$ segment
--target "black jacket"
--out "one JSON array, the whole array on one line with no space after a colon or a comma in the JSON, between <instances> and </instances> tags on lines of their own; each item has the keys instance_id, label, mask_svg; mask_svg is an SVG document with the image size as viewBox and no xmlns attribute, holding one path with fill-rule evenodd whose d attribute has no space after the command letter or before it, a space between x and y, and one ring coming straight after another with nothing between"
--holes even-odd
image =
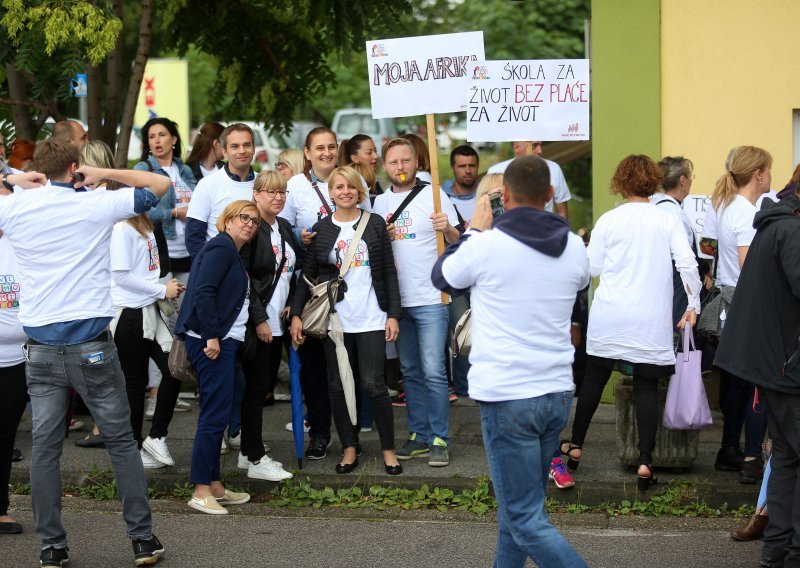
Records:
<instances>
[{"instance_id":1,"label":"black jacket","mask_svg":"<svg viewBox=\"0 0 800 568\"><path fill-rule=\"evenodd\" d=\"M387 317L401 318L400 292L391 244L386 228L386 222L378 215L372 214L362 238L368 249L373 285L380 308L387 313ZM313 230L318 233L304 255L303 274L320 282L328 281L338 276L339 269L328 261L328 256L334 245L341 229L332 222L331 216L327 216L313 226ZM291 314L299 316L310 294L308 285L301 277L292 302ZM346 292L345 286L340 286L340 300ZM353 225L356 229L360 220Z\"/></svg>"},{"instance_id":2,"label":"black jacket","mask_svg":"<svg viewBox=\"0 0 800 568\"><path fill-rule=\"evenodd\" d=\"M800 333L800 198L792 195L776 204L767 199L753 221L757 231L748 251L728 314L714 363L733 374L765 388L785 393L800 394L800 365L798 349L798 337Z\"/></svg>"},{"instance_id":3,"label":"black jacket","mask_svg":"<svg viewBox=\"0 0 800 568\"><path fill-rule=\"evenodd\" d=\"M241 248L240 255L250 278L250 289L249 322L254 325L267 321L266 304L260 300L266 295L274 277L274 271L280 260L274 252L271 239L271 227L261 219L259 229L254 239ZM295 256L299 261L300 244L296 240L291 224L285 219L277 217L279 231L285 242L285 245L293 249ZM290 295L286 302L290 306L292 291L290 287ZM296 262L295 271L300 268L299 262ZM281 325L278 321L272 325Z\"/></svg>"}]
</instances>

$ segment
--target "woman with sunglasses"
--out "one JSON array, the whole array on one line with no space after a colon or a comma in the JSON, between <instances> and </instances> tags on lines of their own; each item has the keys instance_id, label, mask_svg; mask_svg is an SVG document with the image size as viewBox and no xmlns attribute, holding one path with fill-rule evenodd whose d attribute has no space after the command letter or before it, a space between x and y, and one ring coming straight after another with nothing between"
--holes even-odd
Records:
<instances>
[{"instance_id":1,"label":"woman with sunglasses","mask_svg":"<svg viewBox=\"0 0 800 568\"><path fill-rule=\"evenodd\" d=\"M221 483L220 454L224 431L230 419L234 396L234 374L237 357L245 336L245 326L248 316L250 282L239 252L258 230L259 211L251 201L237 200L229 204L216 221L217 235L208 241L196 256L192 268L192 273L175 329L177 335L185 338L187 356L196 373L200 395L200 410L192 454L190 481L195 487L189 506L199 511L214 515L228 514L224 505L243 504L250 500L250 494L227 491Z\"/></svg>"},{"instance_id":2,"label":"woman with sunglasses","mask_svg":"<svg viewBox=\"0 0 800 568\"><path fill-rule=\"evenodd\" d=\"M279 481L292 478L292 474L286 471L266 454L262 437L264 399L273 390L282 356L283 321L286 316L291 280L296 267L297 252L300 248L288 221L276 216L283 210L287 196L285 179L277 171L267 170L259 173L254 182L253 195L260 217L257 231L253 240L242 248L241 256L250 279L250 303L245 344L248 348L242 352L242 365L245 377L245 387L242 409L241 450L238 463L239 469L246 469L249 478Z\"/></svg>"}]
</instances>

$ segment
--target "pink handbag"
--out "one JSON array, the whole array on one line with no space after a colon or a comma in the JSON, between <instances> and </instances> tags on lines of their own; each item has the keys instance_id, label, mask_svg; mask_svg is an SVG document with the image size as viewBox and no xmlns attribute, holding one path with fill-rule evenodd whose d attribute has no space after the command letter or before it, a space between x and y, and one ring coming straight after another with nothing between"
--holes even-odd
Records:
<instances>
[{"instance_id":1,"label":"pink handbag","mask_svg":"<svg viewBox=\"0 0 800 568\"><path fill-rule=\"evenodd\" d=\"M693 430L702 428L712 425L712 419L701 372L701 364L702 352L695 349L693 330L688 325L683 331L683 351L676 356L675 373L670 379L663 416L663 427L672 430Z\"/></svg>"}]
</instances>

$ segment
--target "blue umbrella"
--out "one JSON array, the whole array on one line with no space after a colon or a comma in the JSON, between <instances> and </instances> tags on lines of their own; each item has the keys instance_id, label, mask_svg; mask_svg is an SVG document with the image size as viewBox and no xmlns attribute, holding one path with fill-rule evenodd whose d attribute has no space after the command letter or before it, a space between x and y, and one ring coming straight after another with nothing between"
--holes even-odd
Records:
<instances>
[{"instance_id":1,"label":"blue umbrella","mask_svg":"<svg viewBox=\"0 0 800 568\"><path fill-rule=\"evenodd\" d=\"M288 349L288 365L290 373L290 381L291 403L293 433L299 469L302 469L302 460L304 445L304 422L302 393L300 379L301 361L297 351L298 347L293 341Z\"/></svg>"}]
</instances>

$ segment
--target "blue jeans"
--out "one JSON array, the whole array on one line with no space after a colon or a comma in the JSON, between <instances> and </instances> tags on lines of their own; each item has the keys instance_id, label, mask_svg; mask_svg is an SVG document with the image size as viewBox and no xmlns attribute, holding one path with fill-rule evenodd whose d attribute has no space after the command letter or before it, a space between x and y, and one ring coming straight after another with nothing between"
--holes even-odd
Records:
<instances>
[{"instance_id":1,"label":"blue jeans","mask_svg":"<svg viewBox=\"0 0 800 568\"><path fill-rule=\"evenodd\" d=\"M64 442L64 425L72 388L82 397L99 429L111 459L129 539L150 539L152 526L147 484L138 447L133 435L125 383L116 348L109 333L107 339L68 346L29 345L26 372L28 388L31 400L32 420L31 492L36 531L43 549L49 547L64 548L67 544L66 532L61 522L61 480L59 464ZM90 354L95 356L92 363L89 359Z\"/></svg>"},{"instance_id":2,"label":"blue jeans","mask_svg":"<svg viewBox=\"0 0 800 568\"><path fill-rule=\"evenodd\" d=\"M193 446L190 479L190 483L209 485L214 481L221 481L220 462L220 450L225 428L228 424L234 399L234 378L238 352L242 342L231 338L220 341L220 351L217 359L212 360L205 355L206 341L186 335L186 353L196 372L200 396L200 412Z\"/></svg>"},{"instance_id":3,"label":"blue jeans","mask_svg":"<svg viewBox=\"0 0 800 568\"><path fill-rule=\"evenodd\" d=\"M229 436L235 436L240 433L242 424L242 408L246 387L246 378L240 361L237 356L235 361L234 378L233 403L231 409L230 417L228 423L228 430Z\"/></svg>"},{"instance_id":4,"label":"blue jeans","mask_svg":"<svg viewBox=\"0 0 800 568\"><path fill-rule=\"evenodd\" d=\"M494 568L515 568L524 566L527 557L531 557L540 568L564 567L569 568L588 566L556 528L551 525L544 508L549 465L558 436L567 423L573 395L570 390L527 399L480 403L483 437L491 476L498 505L498 541Z\"/></svg>"},{"instance_id":5,"label":"blue jeans","mask_svg":"<svg viewBox=\"0 0 800 568\"><path fill-rule=\"evenodd\" d=\"M468 373L470 368L470 364L467 356L461 355L457 355L451 358L451 364L453 385L456 393L459 397L468 397ZM470 306L470 300L468 295L461 296L452 298L451 302L448 307L450 334L448 340L452 343L452 334L459 320Z\"/></svg>"},{"instance_id":6,"label":"blue jeans","mask_svg":"<svg viewBox=\"0 0 800 568\"><path fill-rule=\"evenodd\" d=\"M448 317L447 306L440 304L433 305L403 308L397 345L407 405L408 432L417 434L417 440L423 443L432 444L436 436L449 443L449 396L445 365L445 345L448 333Z\"/></svg>"}]
</instances>

